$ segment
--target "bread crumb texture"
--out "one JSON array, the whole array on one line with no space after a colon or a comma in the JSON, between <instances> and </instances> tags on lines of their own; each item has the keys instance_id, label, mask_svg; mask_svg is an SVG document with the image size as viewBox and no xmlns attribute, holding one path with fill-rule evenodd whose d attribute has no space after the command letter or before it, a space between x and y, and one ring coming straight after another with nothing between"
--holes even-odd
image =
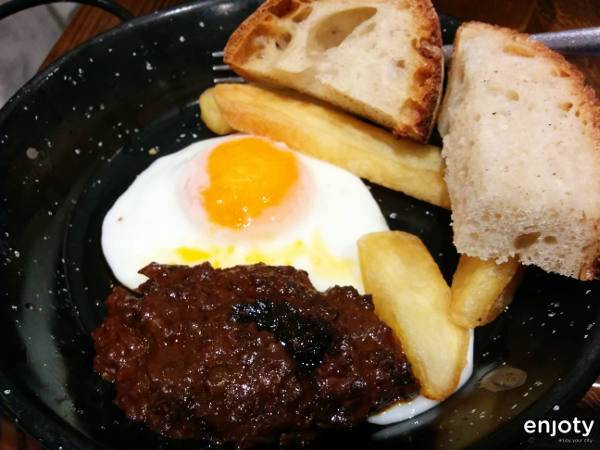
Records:
<instances>
[{"instance_id":1,"label":"bread crumb texture","mask_svg":"<svg viewBox=\"0 0 600 450\"><path fill-rule=\"evenodd\" d=\"M239 74L249 80L293 88L324 100L392 129L397 135L425 142L431 133L441 94L443 67L439 21L429 0L314 0L268 0L233 33L225 49L225 61Z\"/></svg>"},{"instance_id":2,"label":"bread crumb texture","mask_svg":"<svg viewBox=\"0 0 600 450\"><path fill-rule=\"evenodd\" d=\"M470 22L462 26L457 34L446 96L441 109L438 127L443 139L443 153L447 166L445 177L450 194L455 245L459 252L485 259L493 258L503 262L515 255L525 264L534 264L548 271L583 279L597 278L600 242L600 107L592 89L585 86L583 76L560 55L514 31L480 23Z\"/></svg>"}]
</instances>

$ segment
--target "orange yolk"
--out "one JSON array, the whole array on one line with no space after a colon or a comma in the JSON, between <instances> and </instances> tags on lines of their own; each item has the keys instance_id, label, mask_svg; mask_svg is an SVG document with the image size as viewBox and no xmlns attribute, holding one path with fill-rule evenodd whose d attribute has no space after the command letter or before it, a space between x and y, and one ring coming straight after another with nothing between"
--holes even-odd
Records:
<instances>
[{"instance_id":1,"label":"orange yolk","mask_svg":"<svg viewBox=\"0 0 600 450\"><path fill-rule=\"evenodd\" d=\"M279 205L299 178L299 168L295 157L291 152L278 149L264 140L257 138L242 138L224 143L214 148L208 159L207 172L210 178L209 187L201 191L204 202L204 207L210 221L219 225L236 229L248 227L268 209Z\"/></svg>"}]
</instances>

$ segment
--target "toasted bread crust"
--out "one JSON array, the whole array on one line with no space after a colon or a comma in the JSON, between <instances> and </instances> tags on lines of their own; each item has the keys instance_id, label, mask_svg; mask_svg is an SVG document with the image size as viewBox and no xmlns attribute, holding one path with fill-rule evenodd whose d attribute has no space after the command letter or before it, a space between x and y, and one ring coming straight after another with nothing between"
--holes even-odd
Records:
<instances>
[{"instance_id":1,"label":"toasted bread crust","mask_svg":"<svg viewBox=\"0 0 600 450\"><path fill-rule=\"evenodd\" d=\"M421 28L420 33L423 37L418 51L423 59L421 68L416 74L411 87L411 91L423 108L413 130L394 128L394 134L400 137L412 138L426 142L430 136L437 118L442 97L444 66L443 54L441 50L442 42L439 19L430 0L414 1L411 6L414 10L414 16L421 18Z\"/></svg>"},{"instance_id":2,"label":"toasted bread crust","mask_svg":"<svg viewBox=\"0 0 600 450\"><path fill-rule=\"evenodd\" d=\"M408 9L412 15L415 37L411 42L417 59L418 69L414 71L410 85L405 96L405 101L397 105L396 113L387 115L363 100L354 98L341 92L337 93L334 98L323 96L321 98L391 129L396 136L409 138L426 143L432 131L440 103L443 84L443 55L441 51L441 32L438 18L430 0L378 0L367 2L347 0L338 4L360 6L377 3L393 4L397 9ZM272 39L284 43L290 37L283 28L278 29L277 21L281 19L294 20L302 14L303 10L319 2L325 3L331 0L268 0L249 17L232 34L225 48L225 62L242 77L250 81L266 83L279 86L298 88L268 73L256 73L248 69L246 64L261 49L256 44L256 38ZM319 96L307 88L306 93ZM389 86L388 89L394 90L396 86Z\"/></svg>"},{"instance_id":3,"label":"toasted bread crust","mask_svg":"<svg viewBox=\"0 0 600 450\"><path fill-rule=\"evenodd\" d=\"M245 72L241 66L258 50L253 44L250 38L254 33L267 31L261 29L260 25L266 22L271 22L274 18L270 10L285 12L278 17L284 17L295 10L291 5L298 4L293 0L267 0L235 30L228 40L224 50L224 62L232 67L239 75L245 78L238 70Z\"/></svg>"},{"instance_id":4,"label":"toasted bread crust","mask_svg":"<svg viewBox=\"0 0 600 450\"><path fill-rule=\"evenodd\" d=\"M484 31L492 30L497 33L502 33L507 40L515 44L514 52L519 55L524 51L522 55L547 60L553 67L552 76L566 80L570 86L569 91L570 96L576 99L571 106L576 110L575 114L584 126L585 134L592 143L590 150L593 158L600 163L600 102L596 96L594 89L586 85L584 76L575 66L571 64L561 55L551 50L543 44L529 39L529 35L505 28L478 22L466 22L457 31L451 63L451 70L456 60L455 55L459 52L463 42L469 39L464 36L466 28L471 35L479 30ZM584 280L600 279L600 215L600 211L591 211L591 216L584 215L583 220L592 222L595 229L595 236L588 236L589 245L579 250L581 266L577 267L563 267L559 272L565 275L569 275ZM447 102L450 97L448 89L443 100L442 107L445 116L448 107ZM440 121L440 131L443 136L447 133L445 120ZM578 196L597 195L597 192L578 192ZM596 175L600 178L600 172Z\"/></svg>"},{"instance_id":5,"label":"toasted bread crust","mask_svg":"<svg viewBox=\"0 0 600 450\"><path fill-rule=\"evenodd\" d=\"M594 245L590 245L585 251L584 264L583 264L579 273L579 279L585 281L600 279L600 221L598 221L596 225L596 232L599 237L598 242Z\"/></svg>"}]
</instances>

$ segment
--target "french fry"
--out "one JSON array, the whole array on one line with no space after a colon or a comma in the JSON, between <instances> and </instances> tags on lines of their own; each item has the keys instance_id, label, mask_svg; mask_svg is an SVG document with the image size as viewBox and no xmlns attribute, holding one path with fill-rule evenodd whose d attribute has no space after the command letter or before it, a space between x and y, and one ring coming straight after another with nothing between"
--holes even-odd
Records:
<instances>
[{"instance_id":1,"label":"french fry","mask_svg":"<svg viewBox=\"0 0 600 450\"><path fill-rule=\"evenodd\" d=\"M453 393L457 386L466 363L470 336L468 330L453 323L449 317L450 290L433 258L418 237L401 231L390 231L367 234L359 239L358 244L360 266L366 292L372 295L376 313L394 332L401 342L405 354L412 367L413 372L421 384L421 394L434 400L443 400Z\"/></svg>"},{"instance_id":2,"label":"french fry","mask_svg":"<svg viewBox=\"0 0 600 450\"><path fill-rule=\"evenodd\" d=\"M373 182L445 208L450 208L448 192L443 178L444 164L438 147L395 138L391 133L353 117L334 108L298 95L267 90L249 84L220 84L215 87L215 99L225 119L236 130L266 137L286 143L290 148L339 166L361 177Z\"/></svg>"},{"instance_id":3,"label":"french fry","mask_svg":"<svg viewBox=\"0 0 600 450\"><path fill-rule=\"evenodd\" d=\"M214 98L214 88L209 88L202 93L199 98L199 105L201 112L201 119L208 128L216 134L221 135L232 133L234 130L229 124L223 116Z\"/></svg>"},{"instance_id":4,"label":"french fry","mask_svg":"<svg viewBox=\"0 0 600 450\"><path fill-rule=\"evenodd\" d=\"M504 263L498 264L493 260L483 260L462 254L460 257L458 265L453 277L451 288L450 316L457 325L468 328L472 328L484 325L494 320L510 302L521 277L522 271L518 260L512 259Z\"/></svg>"}]
</instances>

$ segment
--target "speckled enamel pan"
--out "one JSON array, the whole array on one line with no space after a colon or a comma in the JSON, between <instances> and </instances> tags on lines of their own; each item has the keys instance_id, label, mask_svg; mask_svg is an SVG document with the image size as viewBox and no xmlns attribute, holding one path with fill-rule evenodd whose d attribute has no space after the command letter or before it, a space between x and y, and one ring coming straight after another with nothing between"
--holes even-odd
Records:
<instances>
[{"instance_id":1,"label":"speckled enamel pan","mask_svg":"<svg viewBox=\"0 0 600 450\"><path fill-rule=\"evenodd\" d=\"M200 121L196 99L213 81L211 52L222 48L233 29L257 7L258 1L209 0L166 10L127 22L73 50L34 78L0 111L0 401L7 413L17 420L22 427L51 449L185 449L200 448L202 443L166 439L127 419L113 403L113 388L92 371L93 348L90 333L101 321L105 313L104 301L114 280L100 250L100 228L103 215L136 175L158 157L178 150L194 141L213 136ZM599 282L580 282L529 268L511 306L498 320L476 331L474 375L460 391L439 406L408 421L383 427L368 424L351 431L326 434L315 442L315 448L403 448L436 449L475 447L484 449L523 446L546 437L523 432L526 419L573 419L569 407L584 394L600 372ZM410 231L421 236L449 279L458 259L452 244L449 212L373 185L372 190L392 228ZM527 373L522 385L495 392L479 385L487 373L506 365ZM442 17L445 42L452 40L455 23Z\"/></svg>"}]
</instances>

